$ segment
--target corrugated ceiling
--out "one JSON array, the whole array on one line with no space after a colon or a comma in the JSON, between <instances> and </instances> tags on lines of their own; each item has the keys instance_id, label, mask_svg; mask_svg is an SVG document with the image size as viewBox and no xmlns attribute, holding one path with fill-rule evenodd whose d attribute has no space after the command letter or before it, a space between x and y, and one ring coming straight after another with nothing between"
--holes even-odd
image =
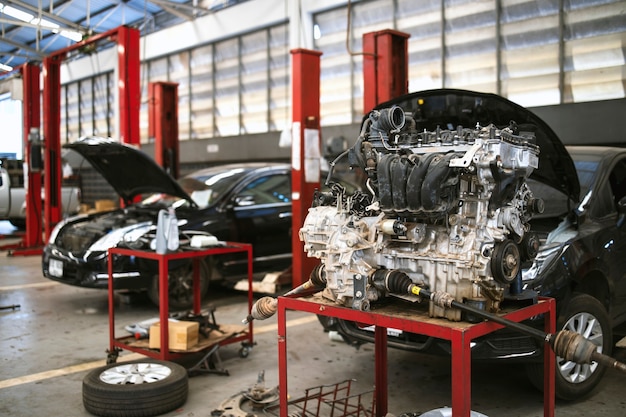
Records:
<instances>
[{"instance_id":1,"label":"corrugated ceiling","mask_svg":"<svg viewBox=\"0 0 626 417\"><path fill-rule=\"evenodd\" d=\"M105 32L125 24L140 29L143 35L204 15L245 0L0 0L0 74L25 62L39 61L52 52L72 45L83 36Z\"/></svg>"}]
</instances>

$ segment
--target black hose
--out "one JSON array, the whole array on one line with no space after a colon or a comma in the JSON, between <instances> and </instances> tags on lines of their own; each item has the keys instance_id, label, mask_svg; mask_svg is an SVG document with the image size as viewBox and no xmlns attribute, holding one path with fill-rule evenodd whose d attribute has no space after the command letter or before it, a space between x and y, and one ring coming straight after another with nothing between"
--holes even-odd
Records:
<instances>
[{"instance_id":1,"label":"black hose","mask_svg":"<svg viewBox=\"0 0 626 417\"><path fill-rule=\"evenodd\" d=\"M396 270L389 270L381 269L374 272L371 277L373 285L379 290L397 294L406 294L411 292L411 289L414 285L412 281L406 273Z\"/></svg>"}]
</instances>

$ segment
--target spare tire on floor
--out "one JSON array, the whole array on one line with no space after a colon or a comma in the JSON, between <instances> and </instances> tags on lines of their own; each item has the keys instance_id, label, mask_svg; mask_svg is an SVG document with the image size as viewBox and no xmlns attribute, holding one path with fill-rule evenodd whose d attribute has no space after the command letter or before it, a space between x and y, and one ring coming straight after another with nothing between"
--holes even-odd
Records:
<instances>
[{"instance_id":1,"label":"spare tire on floor","mask_svg":"<svg viewBox=\"0 0 626 417\"><path fill-rule=\"evenodd\" d=\"M173 410L183 405L186 401L188 393L188 377L186 369L180 365L172 362L147 359L109 365L95 369L86 375L83 381L83 403L86 410L96 416L109 417L144 417L160 415Z\"/></svg>"}]
</instances>

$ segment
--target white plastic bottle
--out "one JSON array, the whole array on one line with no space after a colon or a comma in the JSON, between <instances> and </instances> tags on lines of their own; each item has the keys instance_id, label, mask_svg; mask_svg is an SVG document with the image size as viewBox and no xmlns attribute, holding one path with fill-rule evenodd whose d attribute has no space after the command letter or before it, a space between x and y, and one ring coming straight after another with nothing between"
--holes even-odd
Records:
<instances>
[{"instance_id":1,"label":"white plastic bottle","mask_svg":"<svg viewBox=\"0 0 626 417\"><path fill-rule=\"evenodd\" d=\"M167 249L170 251L176 251L179 247L179 239L178 222L173 208L169 208L168 218L167 241Z\"/></svg>"}]
</instances>

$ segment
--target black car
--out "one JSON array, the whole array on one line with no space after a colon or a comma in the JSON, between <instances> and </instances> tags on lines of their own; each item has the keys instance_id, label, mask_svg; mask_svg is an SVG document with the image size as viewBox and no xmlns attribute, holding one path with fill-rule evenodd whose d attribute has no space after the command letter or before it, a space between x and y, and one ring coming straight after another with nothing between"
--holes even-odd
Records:
<instances>
[{"instance_id":1,"label":"black car","mask_svg":"<svg viewBox=\"0 0 626 417\"><path fill-rule=\"evenodd\" d=\"M111 140L99 138L87 138L64 146L79 153L109 182L124 202L124 209L81 215L64 220L55 227L43 252L42 265L44 277L67 284L90 288L108 289L107 250L114 246L148 250L154 243L158 212L173 208L178 222L181 245L186 243L196 234L211 234L221 241L253 243L254 271L272 270L281 271L291 264L291 168L289 164L277 163L246 163L216 166L195 172L177 181L170 176L144 153L130 146ZM126 257L115 257L113 266L116 289L147 290L151 299L158 304L157 270L155 262ZM246 258L244 254L205 259L201 264L201 293L205 293L210 279L246 273ZM170 306L175 309L189 307L192 299L189 289L192 276L190 262L171 262L169 284ZM145 197L141 202L133 203L140 195Z\"/></svg>"},{"instance_id":2,"label":"black car","mask_svg":"<svg viewBox=\"0 0 626 417\"><path fill-rule=\"evenodd\" d=\"M529 223L533 236L525 251L533 253L526 257L518 276L507 290L505 303L531 302L537 295L553 297L557 300L557 326L579 332L598 345L599 351L610 355L613 344L613 328L626 321L626 159L626 149L600 147L563 147L554 132L533 113L498 96L459 90L431 90L404 96L380 105L377 110L398 107L410 110L418 130L433 130L437 136L459 137L464 130L458 128L459 135L455 136L455 126L489 123L504 127L512 120L525 124L525 128L533 131L540 150L539 164L527 181L536 201L542 201L542 207ZM478 360L505 360L525 363L531 381L539 388L543 387L542 344L530 337L510 329L504 329L473 341L472 358ZM573 400L591 392L600 381L605 369L598 364L580 365L557 358L556 394L559 398ZM414 334L391 331L388 338L389 346L423 353L450 354L450 344L446 341ZM348 343L374 342L374 332L353 322L319 318L326 328L338 331ZM538 317L528 323L543 329L542 318ZM395 209L400 217L406 214ZM391 149L392 145L386 144L384 149ZM435 143L444 149L446 144ZM510 288L520 285L514 292Z\"/></svg>"}]
</instances>

